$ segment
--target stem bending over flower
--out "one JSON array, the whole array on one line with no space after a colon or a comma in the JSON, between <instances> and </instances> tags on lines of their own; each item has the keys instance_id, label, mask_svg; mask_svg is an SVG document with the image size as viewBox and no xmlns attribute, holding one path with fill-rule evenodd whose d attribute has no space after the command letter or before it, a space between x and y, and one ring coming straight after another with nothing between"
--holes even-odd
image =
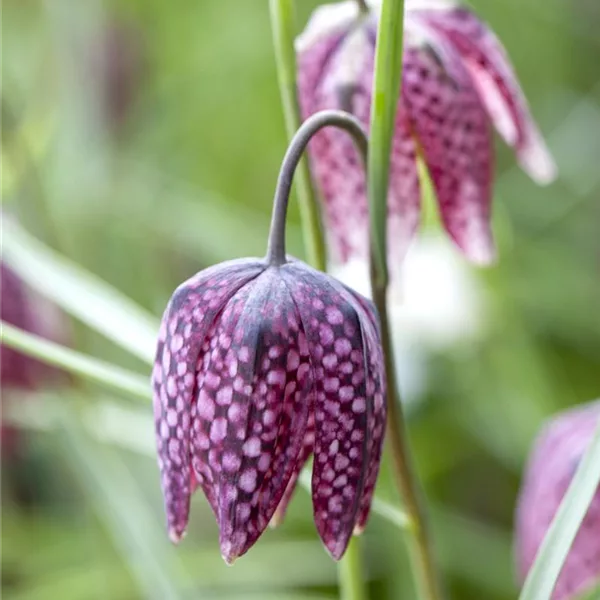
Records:
<instances>
[{"instance_id":1,"label":"stem bending over flower","mask_svg":"<svg viewBox=\"0 0 600 600\"><path fill-rule=\"evenodd\" d=\"M291 141L285 156L280 170L275 193L267 253L267 261L273 265L280 265L286 262L285 241L285 226L290 193L294 173L305 149L313 136L321 129L328 126L334 126L348 132L352 137L366 163L368 141L366 133L362 125L355 117L342 111L332 110L327 110L315 114L308 118L299 129Z\"/></svg>"}]
</instances>

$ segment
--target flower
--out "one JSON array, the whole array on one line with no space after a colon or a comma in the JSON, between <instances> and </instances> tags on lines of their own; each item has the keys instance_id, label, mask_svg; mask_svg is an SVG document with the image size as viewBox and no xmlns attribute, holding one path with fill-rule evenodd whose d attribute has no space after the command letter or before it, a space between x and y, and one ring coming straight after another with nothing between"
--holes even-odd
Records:
<instances>
[{"instance_id":1,"label":"flower","mask_svg":"<svg viewBox=\"0 0 600 600\"><path fill-rule=\"evenodd\" d=\"M52 304L29 289L16 272L11 269L5 262L0 261L0 318L6 323L45 338L66 344L68 336L66 324L62 313ZM26 391L36 389L42 382L46 384L65 380L65 374L37 360L0 344L0 381L3 394L10 394L9 390L21 390Z\"/></svg>"},{"instance_id":2,"label":"flower","mask_svg":"<svg viewBox=\"0 0 600 600\"><path fill-rule=\"evenodd\" d=\"M386 416L384 367L376 311L370 301L300 261L245 259L222 263L198 273L174 291L162 321L153 376L154 405L158 454L170 537L175 543L181 539L187 526L191 493L199 486L205 494L219 524L221 552L228 564L246 552L256 541L271 520L281 521L302 467L313 452L312 493L315 523L324 545L335 560L342 556L353 532L358 533L366 523L379 467Z\"/></svg>"},{"instance_id":3,"label":"flower","mask_svg":"<svg viewBox=\"0 0 600 600\"><path fill-rule=\"evenodd\" d=\"M526 471L517 506L516 521L516 552L519 575L523 581L532 565L539 547L569 485L580 460L590 443L600 418L600 400L561 413L553 418L546 426L536 441ZM558 579L552 596L552 600L564 600L574 598L600 580L600 488L598 488L568 555Z\"/></svg>"},{"instance_id":4,"label":"flower","mask_svg":"<svg viewBox=\"0 0 600 600\"><path fill-rule=\"evenodd\" d=\"M514 148L521 166L539 183L547 183L555 177L555 166L532 119L514 73L503 48L491 30L466 8L440 0L409 2L405 18L403 81L393 141L388 202L388 235L391 264L400 264L418 227L420 211L420 189L416 158L420 154L428 168L440 207L443 224L449 235L470 261L479 264L491 263L495 254L490 224L493 171L493 152L490 120L509 145ZM367 126L369 120L378 11L360 12L356 1L324 5L315 11L305 30L297 40L299 101L304 118L325 108L340 108L353 114ZM314 176L324 202L324 213L333 263L344 263L355 257L363 260L368 254L367 204L364 175L355 149L342 132L325 129L315 137L309 148Z\"/></svg>"}]
</instances>

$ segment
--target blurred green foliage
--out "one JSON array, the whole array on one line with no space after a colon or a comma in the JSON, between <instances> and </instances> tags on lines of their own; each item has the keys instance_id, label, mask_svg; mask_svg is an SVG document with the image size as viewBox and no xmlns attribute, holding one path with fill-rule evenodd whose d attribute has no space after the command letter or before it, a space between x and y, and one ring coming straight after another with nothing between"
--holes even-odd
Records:
<instances>
[{"instance_id":1,"label":"blurred green foliage","mask_svg":"<svg viewBox=\"0 0 600 600\"><path fill-rule=\"evenodd\" d=\"M156 0L4 0L2 27L2 210L18 216L24 226L50 246L101 277L158 316L175 286L203 266L231 257L263 253L272 194L285 143L266 0L218 0L163 2ZM555 410L597 397L600 385L600 169L600 13L590 0L480 0L471 2L505 42L535 114L557 160L562 175L552 187L538 189L516 168L512 154L498 144L495 226L501 257L496 267L473 273L486 298L486 326L481 336L428 356L426 393L412 408L410 425L415 454L432 506L436 542L453 599L509 600L517 594L511 550L512 521L520 474L532 439L544 418ZM284 527L269 533L232 569L225 568L218 553L216 525L204 499L195 497L189 536L175 551L166 540L156 466L149 449L136 444L150 413L101 394L94 386L80 385L57 399L41 390L31 397L5 395L4 413L24 409L19 452L3 465L2 508L2 594L10 600L176 598L333 598L336 594L335 570L316 539L308 496L299 489ZM373 515L362 544L373 598L412 598L401 532ZM72 344L78 349L147 374L147 367L81 324L72 323ZM89 416L87 430L77 426L59 409L64 402L80 411L113 404L123 412L103 419ZM295 204L291 204L290 251L302 255ZM297 2L299 27L304 24L316 1ZM382 495L393 497L385 467L380 484ZM104 434L120 423L120 440Z\"/></svg>"}]
</instances>

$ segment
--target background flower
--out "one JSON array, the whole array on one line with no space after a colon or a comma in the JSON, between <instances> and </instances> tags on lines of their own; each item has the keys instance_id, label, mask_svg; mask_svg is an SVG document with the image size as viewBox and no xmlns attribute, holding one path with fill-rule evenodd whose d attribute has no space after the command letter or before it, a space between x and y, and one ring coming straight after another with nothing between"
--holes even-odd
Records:
<instances>
[{"instance_id":1,"label":"background flower","mask_svg":"<svg viewBox=\"0 0 600 600\"><path fill-rule=\"evenodd\" d=\"M519 576L524 581L546 532L567 490L583 454L589 445L600 420L600 400L564 412L554 417L543 429L535 443L529 462L520 494L516 519L516 551ZM575 598L586 590L592 588L600 579L600 491L599 487L585 516L562 569L552 595L553 600L565 600Z\"/></svg>"},{"instance_id":2,"label":"background flower","mask_svg":"<svg viewBox=\"0 0 600 600\"><path fill-rule=\"evenodd\" d=\"M406 14L403 82L394 135L390 175L388 235L390 262L398 270L419 223L421 195L417 163L418 154L427 166L437 197L443 225L452 239L472 262L485 265L493 260L495 253L490 226L494 161L489 121L493 123L509 145L513 147L523 168L539 183L551 181L555 175L555 166L533 121L515 75L501 44L491 30L470 11L456 4L436 1L409 3ZM360 13L357 2L324 5L317 10L297 42L299 100L304 116L326 108L339 108L352 112L367 126L370 114L378 3L373 3L372 13ZM340 131L325 130L311 144L312 170L322 196L332 262L343 263L355 256L365 258L368 250L366 193L364 173L356 151Z\"/></svg>"}]
</instances>

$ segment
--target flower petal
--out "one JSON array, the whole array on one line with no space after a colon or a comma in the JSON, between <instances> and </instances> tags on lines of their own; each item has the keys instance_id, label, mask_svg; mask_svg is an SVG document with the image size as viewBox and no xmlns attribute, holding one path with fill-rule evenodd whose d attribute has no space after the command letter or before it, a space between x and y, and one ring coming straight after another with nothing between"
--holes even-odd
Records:
<instances>
[{"instance_id":1,"label":"flower petal","mask_svg":"<svg viewBox=\"0 0 600 600\"><path fill-rule=\"evenodd\" d=\"M517 506L516 519L516 557L520 579L524 581L553 518L566 492L581 458L590 443L600 416L600 401L595 401L566 411L554 417L546 426L536 441L533 453L529 459ZM560 574L552 596L553 600L564 600L577 597L600 578L600 554L598 550L598 525L600 521L600 488L598 488L579 529Z\"/></svg>"},{"instance_id":2,"label":"flower petal","mask_svg":"<svg viewBox=\"0 0 600 600\"><path fill-rule=\"evenodd\" d=\"M312 377L306 341L295 306L277 268L270 268L263 273L231 299L222 313L210 338L210 348L205 352L198 380L198 431L195 436L194 463L200 476L212 490L220 531L221 552L229 564L252 546L267 526L282 498L302 447L309 412Z\"/></svg>"},{"instance_id":3,"label":"flower petal","mask_svg":"<svg viewBox=\"0 0 600 600\"><path fill-rule=\"evenodd\" d=\"M363 494L360 503L358 518L354 530L355 535L361 534L367 523L379 470L382 455L387 415L387 407L386 400L387 390L384 359L381 341L379 318L375 307L372 302L349 288L345 288L347 293L357 304L356 308L359 318L368 361L367 375L368 379L367 402L372 403L373 409L369 425L370 435L370 446L368 450L369 462Z\"/></svg>"},{"instance_id":4,"label":"flower petal","mask_svg":"<svg viewBox=\"0 0 600 600\"><path fill-rule=\"evenodd\" d=\"M550 183L556 176L556 166L530 113L527 102L521 90L513 68L501 43L492 31L474 14L464 7L457 7L449 10L430 10L420 11L423 18L440 33L445 36L461 54L467 67L471 73L489 114L506 143L515 148L521 166L537 183Z\"/></svg>"},{"instance_id":5,"label":"flower petal","mask_svg":"<svg viewBox=\"0 0 600 600\"><path fill-rule=\"evenodd\" d=\"M183 536L188 522L190 497L192 491L190 456L190 433L195 382L195 369L197 359L206 336L219 310L236 291L263 270L265 266L257 261L233 261L200 272L177 289L165 310L159 335L155 362L152 375L154 412L159 465L170 539L177 543Z\"/></svg>"},{"instance_id":6,"label":"flower petal","mask_svg":"<svg viewBox=\"0 0 600 600\"><path fill-rule=\"evenodd\" d=\"M339 560L345 551L357 519L370 460L372 415L373 407L369 397L373 386L368 372L359 314L346 297L343 288L334 286L328 277L298 263L291 263L282 269L301 316L308 343L315 376L315 441L312 483L313 505L316 525L323 543L334 559Z\"/></svg>"},{"instance_id":7,"label":"flower petal","mask_svg":"<svg viewBox=\"0 0 600 600\"><path fill-rule=\"evenodd\" d=\"M413 129L421 146L436 191L444 225L450 235L470 260L479 264L486 264L492 261L495 253L490 227L492 170L493 166L491 135L483 106L474 88L470 77L460 62L452 59L450 54L438 54L437 49L412 47L405 50L404 67L403 98L410 116Z\"/></svg>"},{"instance_id":8,"label":"flower petal","mask_svg":"<svg viewBox=\"0 0 600 600\"><path fill-rule=\"evenodd\" d=\"M366 260L368 255L368 209L366 191L365 169L361 158L351 138L347 133L334 128L327 128L316 134L308 147L313 173L324 203L324 216L331 258L334 264L345 263L355 257ZM319 49L309 49L299 55L299 84L301 112L304 118L322 109L342 109L355 115L365 126L369 126L374 55L374 34L367 20L362 25L343 35L323 41L319 58L319 69L311 68L310 61ZM419 185L415 159L416 153L414 141L410 134L406 112L399 108L392 150L393 155L390 174L388 233L389 250L395 265L401 262L418 225L420 208Z\"/></svg>"},{"instance_id":9,"label":"flower petal","mask_svg":"<svg viewBox=\"0 0 600 600\"><path fill-rule=\"evenodd\" d=\"M294 493L299 476L306 463L314 450L315 431L314 422L314 407L311 406L302 448L297 460L296 465L287 486L284 494L270 523L271 527L277 527L283 522L289 504Z\"/></svg>"}]
</instances>

